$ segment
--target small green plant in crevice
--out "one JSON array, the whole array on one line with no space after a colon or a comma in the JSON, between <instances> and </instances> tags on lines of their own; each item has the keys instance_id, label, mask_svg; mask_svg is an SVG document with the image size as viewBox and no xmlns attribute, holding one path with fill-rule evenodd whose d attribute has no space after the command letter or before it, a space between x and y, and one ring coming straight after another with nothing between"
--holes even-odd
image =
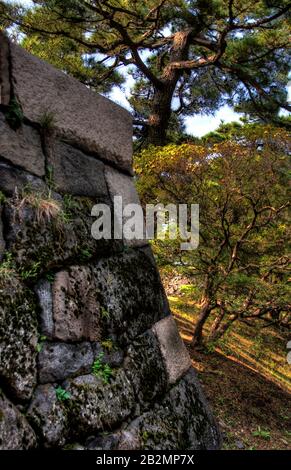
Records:
<instances>
[{"instance_id":1,"label":"small green plant in crevice","mask_svg":"<svg viewBox=\"0 0 291 470\"><path fill-rule=\"evenodd\" d=\"M104 319L108 319L110 318L110 314L108 310L102 306L101 306L100 310L101 318Z\"/></svg>"},{"instance_id":2,"label":"small green plant in crevice","mask_svg":"<svg viewBox=\"0 0 291 470\"><path fill-rule=\"evenodd\" d=\"M108 351L108 352L112 352L112 351L116 350L116 348L113 342L110 338L107 339L101 342L102 347Z\"/></svg>"},{"instance_id":3,"label":"small green plant in crevice","mask_svg":"<svg viewBox=\"0 0 291 470\"><path fill-rule=\"evenodd\" d=\"M56 118L55 120L55 115L52 111L46 110L42 115L39 122L42 130L50 131L54 129Z\"/></svg>"},{"instance_id":4,"label":"small green plant in crevice","mask_svg":"<svg viewBox=\"0 0 291 470\"><path fill-rule=\"evenodd\" d=\"M22 280L33 280L37 278L40 272L41 268L41 263L39 260L38 262L34 262L30 267L29 269L22 269L19 273L20 276Z\"/></svg>"},{"instance_id":5,"label":"small green plant in crevice","mask_svg":"<svg viewBox=\"0 0 291 470\"><path fill-rule=\"evenodd\" d=\"M6 198L5 194L1 191L0 192L0 204L1 204L5 203L6 199Z\"/></svg>"},{"instance_id":6,"label":"small green plant in crevice","mask_svg":"<svg viewBox=\"0 0 291 470\"><path fill-rule=\"evenodd\" d=\"M7 121L10 126L15 130L19 128L22 124L24 119L24 115L21 107L17 100L14 97L10 102L8 109L5 115Z\"/></svg>"},{"instance_id":7,"label":"small green plant in crevice","mask_svg":"<svg viewBox=\"0 0 291 470\"><path fill-rule=\"evenodd\" d=\"M46 172L45 181L49 189L52 191L55 189L54 174L53 168L51 165L47 165Z\"/></svg>"},{"instance_id":8,"label":"small green plant in crevice","mask_svg":"<svg viewBox=\"0 0 291 470\"><path fill-rule=\"evenodd\" d=\"M66 401L71 399L71 394L60 386L58 386L55 390L56 396L58 401Z\"/></svg>"},{"instance_id":9,"label":"small green plant in crevice","mask_svg":"<svg viewBox=\"0 0 291 470\"><path fill-rule=\"evenodd\" d=\"M257 430L252 433L252 434L254 437L258 437L262 438L266 440L270 440L271 436L270 432L266 430L263 430L259 425L257 429Z\"/></svg>"},{"instance_id":10,"label":"small green plant in crevice","mask_svg":"<svg viewBox=\"0 0 291 470\"><path fill-rule=\"evenodd\" d=\"M72 214L70 212L62 210L60 213L59 217L59 221L64 225L69 224L72 222Z\"/></svg>"},{"instance_id":11,"label":"small green plant in crevice","mask_svg":"<svg viewBox=\"0 0 291 470\"><path fill-rule=\"evenodd\" d=\"M53 283L55 279L55 275L52 271L48 271L50 272L45 273L44 277L49 283Z\"/></svg>"},{"instance_id":12,"label":"small green plant in crevice","mask_svg":"<svg viewBox=\"0 0 291 470\"><path fill-rule=\"evenodd\" d=\"M90 250L86 248L85 248L81 250L79 256L81 262L85 262L89 260L93 257L93 252Z\"/></svg>"},{"instance_id":13,"label":"small green plant in crevice","mask_svg":"<svg viewBox=\"0 0 291 470\"><path fill-rule=\"evenodd\" d=\"M103 362L104 354L105 353L100 353L97 357L92 366L92 374L98 377L102 378L102 379L105 384L109 383L109 379L112 377L113 373L112 368L107 364Z\"/></svg>"},{"instance_id":14,"label":"small green plant in crevice","mask_svg":"<svg viewBox=\"0 0 291 470\"><path fill-rule=\"evenodd\" d=\"M144 444L146 444L149 438L149 434L148 431L143 431L141 434L141 438Z\"/></svg>"},{"instance_id":15,"label":"small green plant in crevice","mask_svg":"<svg viewBox=\"0 0 291 470\"><path fill-rule=\"evenodd\" d=\"M7 252L4 255L2 262L0 264L0 279L2 279L6 280L10 278L16 270L15 265L12 254L13 253Z\"/></svg>"},{"instance_id":16,"label":"small green plant in crevice","mask_svg":"<svg viewBox=\"0 0 291 470\"><path fill-rule=\"evenodd\" d=\"M42 351L43 345L47 338L47 337L43 335L39 337L38 342L36 346L36 350L39 354Z\"/></svg>"},{"instance_id":17,"label":"small green plant in crevice","mask_svg":"<svg viewBox=\"0 0 291 470\"><path fill-rule=\"evenodd\" d=\"M65 194L63 197L63 204L64 210L69 211L77 210L81 210L81 207L79 201L76 200L73 196L69 194Z\"/></svg>"}]
</instances>

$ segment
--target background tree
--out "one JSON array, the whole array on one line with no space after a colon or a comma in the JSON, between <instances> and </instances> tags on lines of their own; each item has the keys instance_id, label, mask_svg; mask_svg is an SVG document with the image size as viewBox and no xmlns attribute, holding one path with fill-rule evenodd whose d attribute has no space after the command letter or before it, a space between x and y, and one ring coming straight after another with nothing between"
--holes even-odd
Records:
<instances>
[{"instance_id":1,"label":"background tree","mask_svg":"<svg viewBox=\"0 0 291 470\"><path fill-rule=\"evenodd\" d=\"M135 81L130 101L133 107L138 134L151 143L161 145L166 144L169 125L174 122L179 134L179 125L185 116L197 113L212 113L225 103L234 105L236 109L265 120L275 119L280 108L291 109L286 102L286 88L288 69L289 2L285 0L151 0L144 1L134 0L34 0L35 7L28 10L6 4L2 22L13 21L26 36L22 44L29 50L72 74L97 90L105 83L107 91L112 83L121 83L122 79L119 72L125 67L132 75ZM170 120L174 112L177 120Z\"/></svg>"},{"instance_id":2,"label":"background tree","mask_svg":"<svg viewBox=\"0 0 291 470\"><path fill-rule=\"evenodd\" d=\"M267 324L275 323L287 327L291 327L290 282L290 226L288 222L288 209L290 205L290 187L287 182L290 177L290 154L288 150L290 140L286 131L268 126L246 126L239 127L231 139L218 143L207 142L199 144L168 145L159 151L153 146L141 152L136 161L136 171L138 175L138 188L143 202L151 202L200 204L200 244L197 250L181 253L179 240L156 241L154 248L163 264L169 264L176 269L181 268L193 281L193 296L199 304L200 311L193 334L193 346L201 344L204 325L212 317L210 341L219 339L236 320L250 324L259 320Z\"/></svg>"}]
</instances>

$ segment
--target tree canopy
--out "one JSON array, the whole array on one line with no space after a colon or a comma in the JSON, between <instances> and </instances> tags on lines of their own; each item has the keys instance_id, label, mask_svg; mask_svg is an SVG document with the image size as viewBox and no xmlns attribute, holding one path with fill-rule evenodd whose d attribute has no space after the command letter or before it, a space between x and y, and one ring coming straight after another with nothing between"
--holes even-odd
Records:
<instances>
[{"instance_id":1,"label":"tree canopy","mask_svg":"<svg viewBox=\"0 0 291 470\"><path fill-rule=\"evenodd\" d=\"M186 116L198 113L212 113L224 104L231 104L238 110L261 120L275 120L281 108L289 109L286 88L289 62L288 39L290 29L289 14L289 2L285 0L151 0L146 1L134 0L65 0L34 0L33 8L26 8L1 1L0 6L2 28L14 23L24 35L23 45L29 50L64 70L98 91L108 91L113 84L123 84L125 70L132 75L134 82L130 100L134 113L137 135L151 143L162 145L167 142L167 131L173 124L176 129Z\"/></svg>"},{"instance_id":2,"label":"tree canopy","mask_svg":"<svg viewBox=\"0 0 291 470\"><path fill-rule=\"evenodd\" d=\"M151 146L136 157L136 170L138 177L138 188L143 203L175 203L200 204L200 243L197 250L180 252L179 240L156 240L153 246L161 264L181 269L192 281L193 297L201 307L194 333L193 344L201 344L203 328L210 315L214 315L211 336L212 341L218 338L237 320L251 324L260 321L267 324L275 323L291 327L290 307L290 227L287 220L290 215L290 187L287 182L290 177L290 138L285 130L269 126L247 125L235 130L231 138L218 142L208 141L178 145L168 145L159 150Z\"/></svg>"}]
</instances>

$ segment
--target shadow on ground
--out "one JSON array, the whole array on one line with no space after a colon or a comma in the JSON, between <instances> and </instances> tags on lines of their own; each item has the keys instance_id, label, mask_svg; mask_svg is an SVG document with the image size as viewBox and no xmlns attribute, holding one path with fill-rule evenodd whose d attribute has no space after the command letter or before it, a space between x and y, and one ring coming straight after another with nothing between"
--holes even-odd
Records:
<instances>
[{"instance_id":1,"label":"shadow on ground","mask_svg":"<svg viewBox=\"0 0 291 470\"><path fill-rule=\"evenodd\" d=\"M206 395L212 406L221 428L224 439L224 449L291 449L291 424L290 393L287 388L291 377L286 373L277 370L273 373L274 363L270 369L270 360L273 361L277 354L279 365L286 359L277 351L269 345L275 357L265 358L265 348L257 346L255 332L244 331L244 334L238 329L227 338L226 344L218 347L212 352L191 350L190 343L195 321L189 316L189 311L177 309L175 304L174 313L181 335L189 349L193 366L197 371Z\"/></svg>"}]
</instances>

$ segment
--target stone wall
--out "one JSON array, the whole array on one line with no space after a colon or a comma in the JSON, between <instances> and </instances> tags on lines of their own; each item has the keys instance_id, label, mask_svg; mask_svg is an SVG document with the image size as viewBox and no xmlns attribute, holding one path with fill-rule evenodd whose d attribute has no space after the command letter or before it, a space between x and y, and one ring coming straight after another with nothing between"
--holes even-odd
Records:
<instances>
[{"instance_id":1,"label":"stone wall","mask_svg":"<svg viewBox=\"0 0 291 470\"><path fill-rule=\"evenodd\" d=\"M99 449L183 449L218 448L220 439L217 428L191 366L188 354L177 332L150 248L145 242L139 241L128 243L124 240L94 240L91 235L91 208L98 202L112 203L113 195L122 195L126 202L138 202L132 175L132 119L126 111L107 99L92 92L78 82L29 54L0 35L0 77L1 93L0 116L0 368L0 449L56 448Z\"/></svg>"}]
</instances>

